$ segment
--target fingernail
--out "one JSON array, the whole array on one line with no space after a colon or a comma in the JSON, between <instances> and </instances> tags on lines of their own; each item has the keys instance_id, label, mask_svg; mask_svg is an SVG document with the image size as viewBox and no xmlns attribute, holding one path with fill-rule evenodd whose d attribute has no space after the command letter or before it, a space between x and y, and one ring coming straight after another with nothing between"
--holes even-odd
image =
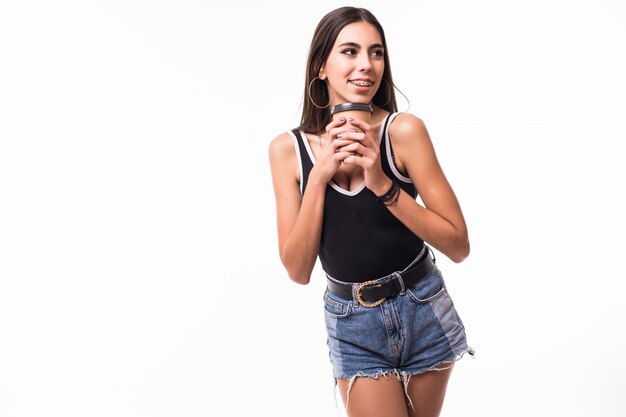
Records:
<instances>
[{"instance_id":1,"label":"fingernail","mask_svg":"<svg viewBox=\"0 0 626 417\"><path fill-rule=\"evenodd\" d=\"M350 130L351 132L355 132L358 131L354 128L351 128Z\"/></svg>"},{"instance_id":2,"label":"fingernail","mask_svg":"<svg viewBox=\"0 0 626 417\"><path fill-rule=\"evenodd\" d=\"M346 120L345 117L340 117L339 120L340 121L344 122Z\"/></svg>"},{"instance_id":3,"label":"fingernail","mask_svg":"<svg viewBox=\"0 0 626 417\"><path fill-rule=\"evenodd\" d=\"M338 134L337 137L338 138L342 138L343 135L342 134Z\"/></svg>"},{"instance_id":4,"label":"fingernail","mask_svg":"<svg viewBox=\"0 0 626 417\"><path fill-rule=\"evenodd\" d=\"M353 121L355 119L353 117L349 117L349 121Z\"/></svg>"}]
</instances>

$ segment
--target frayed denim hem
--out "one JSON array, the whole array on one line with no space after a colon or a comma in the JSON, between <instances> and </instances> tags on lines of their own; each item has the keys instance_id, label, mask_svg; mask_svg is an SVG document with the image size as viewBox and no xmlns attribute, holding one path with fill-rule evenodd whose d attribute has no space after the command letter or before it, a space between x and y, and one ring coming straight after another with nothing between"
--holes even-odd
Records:
<instances>
[{"instance_id":1,"label":"frayed denim hem","mask_svg":"<svg viewBox=\"0 0 626 417\"><path fill-rule=\"evenodd\" d=\"M452 358L443 360L434 364L430 367L413 372L409 371L409 372L396 369L392 370L380 370L370 374L359 372L351 377L347 378L334 377L334 392L335 404L337 404L337 399L336 395L337 387L337 379L348 379L349 381L346 396L346 401L345 408L347 409L350 399L350 393L354 383L357 378L366 378L377 379L381 377L387 378L391 376L402 382L405 396L409 405L414 409L413 403L408 393L408 387L411 377L431 371L441 371L449 369L466 354L468 354L474 358L475 356L475 351L470 346L466 349Z\"/></svg>"}]
</instances>

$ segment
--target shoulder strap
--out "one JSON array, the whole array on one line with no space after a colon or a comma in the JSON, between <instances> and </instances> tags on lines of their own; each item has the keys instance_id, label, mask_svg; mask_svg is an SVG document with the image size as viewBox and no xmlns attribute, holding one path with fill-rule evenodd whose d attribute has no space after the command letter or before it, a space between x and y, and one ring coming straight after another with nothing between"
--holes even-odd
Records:
<instances>
[{"instance_id":1,"label":"shoulder strap","mask_svg":"<svg viewBox=\"0 0 626 417\"><path fill-rule=\"evenodd\" d=\"M394 155L388 130L390 125L393 121L400 113L396 112L397 113L390 113L385 120L380 147L380 155L383 169L388 175L392 175L397 179L406 183L412 183L412 180L408 177L404 175L397 169Z\"/></svg>"},{"instance_id":2,"label":"shoulder strap","mask_svg":"<svg viewBox=\"0 0 626 417\"><path fill-rule=\"evenodd\" d=\"M299 164L300 174L300 190L303 195L308 180L309 174L313 166L313 162L310 157L308 153L307 147L304 141L306 140L303 136L300 130L296 129L292 129L290 132L294 141L294 145Z\"/></svg>"}]
</instances>

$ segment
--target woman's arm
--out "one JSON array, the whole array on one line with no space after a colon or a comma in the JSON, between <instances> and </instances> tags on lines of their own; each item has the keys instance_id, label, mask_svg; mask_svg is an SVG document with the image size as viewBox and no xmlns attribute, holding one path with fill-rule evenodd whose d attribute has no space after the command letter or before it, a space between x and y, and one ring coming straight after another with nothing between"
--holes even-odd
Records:
<instances>
[{"instance_id":1,"label":"woman's arm","mask_svg":"<svg viewBox=\"0 0 626 417\"><path fill-rule=\"evenodd\" d=\"M462 262L469 255L469 244L467 228L459 203L439 164L431 141L425 126L421 120L410 114L403 113L397 116L388 128L393 147L397 167L411 178L425 206L421 205L407 193L401 190L396 203L387 207L405 226L415 234L450 258L454 262ZM363 166L366 186L376 195L383 195L392 186L392 180L385 175L381 167L378 143L374 141L370 126L356 119L352 123L364 130L365 134L353 133L348 135L355 141L342 149L356 153L345 159L345 163L352 163Z\"/></svg>"},{"instance_id":2,"label":"woman's arm","mask_svg":"<svg viewBox=\"0 0 626 417\"><path fill-rule=\"evenodd\" d=\"M396 204L387 208L414 233L455 262L461 262L469 255L470 247L467 228L459 202L439 163L430 137L423 121L413 115L404 113L397 116L389 128L390 138L392 142L397 166L402 171L406 172L411 179L425 206L421 205L405 192L402 191Z\"/></svg>"},{"instance_id":3,"label":"woman's arm","mask_svg":"<svg viewBox=\"0 0 626 417\"><path fill-rule=\"evenodd\" d=\"M325 193L325 184L321 184L310 177L304 196L300 194L299 183L299 164L292 139L287 132L275 138L271 143L269 149L269 154L276 205L279 252L281 261L286 269L289 276L294 282L307 285L318 255Z\"/></svg>"},{"instance_id":4,"label":"woman's arm","mask_svg":"<svg viewBox=\"0 0 626 417\"><path fill-rule=\"evenodd\" d=\"M344 161L353 156L353 152L343 149L348 145L358 145L349 136L358 134L354 132L347 133L346 119L342 117L326 125L324 144L316 157L316 163L310 171L304 195L301 195L299 187L299 164L291 136L287 133L278 136L270 143L269 154L276 203L279 249L281 260L292 280L301 284L308 284L318 255L321 236L326 187Z\"/></svg>"}]
</instances>

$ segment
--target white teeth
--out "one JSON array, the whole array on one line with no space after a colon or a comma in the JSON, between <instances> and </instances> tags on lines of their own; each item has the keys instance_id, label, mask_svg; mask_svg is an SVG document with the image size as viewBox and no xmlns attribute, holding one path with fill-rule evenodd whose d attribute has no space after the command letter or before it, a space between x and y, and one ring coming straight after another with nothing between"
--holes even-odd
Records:
<instances>
[{"instance_id":1,"label":"white teeth","mask_svg":"<svg viewBox=\"0 0 626 417\"><path fill-rule=\"evenodd\" d=\"M351 81L351 83L352 83L359 86L365 87L373 85L373 82L367 81L358 81L354 80L356 81Z\"/></svg>"}]
</instances>

